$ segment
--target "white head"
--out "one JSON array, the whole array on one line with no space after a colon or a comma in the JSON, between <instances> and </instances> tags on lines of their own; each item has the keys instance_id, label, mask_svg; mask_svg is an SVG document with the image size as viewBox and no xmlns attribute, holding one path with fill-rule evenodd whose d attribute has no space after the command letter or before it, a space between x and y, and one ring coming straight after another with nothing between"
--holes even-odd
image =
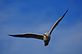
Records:
<instances>
[{"instance_id":1,"label":"white head","mask_svg":"<svg viewBox=\"0 0 82 54\"><path fill-rule=\"evenodd\" d=\"M48 32L47 32L43 34L46 36L50 36Z\"/></svg>"}]
</instances>

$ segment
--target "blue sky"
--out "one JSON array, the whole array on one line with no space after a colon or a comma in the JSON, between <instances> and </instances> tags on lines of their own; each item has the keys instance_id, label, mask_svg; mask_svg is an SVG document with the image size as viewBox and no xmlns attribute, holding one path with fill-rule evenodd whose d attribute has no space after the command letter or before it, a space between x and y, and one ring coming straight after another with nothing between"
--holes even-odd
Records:
<instances>
[{"instance_id":1,"label":"blue sky","mask_svg":"<svg viewBox=\"0 0 82 54\"><path fill-rule=\"evenodd\" d=\"M0 54L82 54L82 0L0 0ZM29 33L40 33L40 34L44 33L50 29L50 28L53 24L59 17L63 15L63 13L68 9L69 9L68 13L66 15L59 25L56 28L53 32L52 35L51 40L48 46L46 47L44 46L43 41L34 39L18 38L13 37L9 37L8 34L12 34Z\"/></svg>"}]
</instances>

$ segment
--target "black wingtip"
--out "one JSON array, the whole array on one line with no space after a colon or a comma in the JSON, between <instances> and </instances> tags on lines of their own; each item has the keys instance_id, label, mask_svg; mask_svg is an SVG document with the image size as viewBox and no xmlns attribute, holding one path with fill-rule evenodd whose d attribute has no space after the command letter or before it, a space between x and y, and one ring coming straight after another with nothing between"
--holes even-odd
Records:
<instances>
[{"instance_id":1,"label":"black wingtip","mask_svg":"<svg viewBox=\"0 0 82 54\"><path fill-rule=\"evenodd\" d=\"M13 35L8 34L8 36L12 37Z\"/></svg>"},{"instance_id":2,"label":"black wingtip","mask_svg":"<svg viewBox=\"0 0 82 54\"><path fill-rule=\"evenodd\" d=\"M8 36L16 36L14 35L9 35L8 33Z\"/></svg>"},{"instance_id":3,"label":"black wingtip","mask_svg":"<svg viewBox=\"0 0 82 54\"><path fill-rule=\"evenodd\" d=\"M13 36L9 34L8 34L8 36Z\"/></svg>"},{"instance_id":4,"label":"black wingtip","mask_svg":"<svg viewBox=\"0 0 82 54\"><path fill-rule=\"evenodd\" d=\"M63 16L65 16L69 9L67 9Z\"/></svg>"},{"instance_id":5,"label":"black wingtip","mask_svg":"<svg viewBox=\"0 0 82 54\"><path fill-rule=\"evenodd\" d=\"M69 10L68 8L66 11L66 14Z\"/></svg>"}]
</instances>

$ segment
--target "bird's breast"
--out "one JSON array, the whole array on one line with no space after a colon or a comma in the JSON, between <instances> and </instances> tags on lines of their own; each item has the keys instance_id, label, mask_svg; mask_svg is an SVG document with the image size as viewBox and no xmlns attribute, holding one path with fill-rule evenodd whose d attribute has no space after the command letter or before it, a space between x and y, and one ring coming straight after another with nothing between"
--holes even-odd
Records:
<instances>
[{"instance_id":1,"label":"bird's breast","mask_svg":"<svg viewBox=\"0 0 82 54\"><path fill-rule=\"evenodd\" d=\"M46 36L44 36L44 40L47 40L49 38Z\"/></svg>"}]
</instances>

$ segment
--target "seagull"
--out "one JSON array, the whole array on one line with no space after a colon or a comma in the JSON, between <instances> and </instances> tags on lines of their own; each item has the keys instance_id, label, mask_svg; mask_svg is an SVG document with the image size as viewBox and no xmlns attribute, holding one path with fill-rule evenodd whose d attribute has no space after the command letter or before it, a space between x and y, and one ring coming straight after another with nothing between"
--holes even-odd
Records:
<instances>
[{"instance_id":1,"label":"seagull","mask_svg":"<svg viewBox=\"0 0 82 54\"><path fill-rule=\"evenodd\" d=\"M67 9L64 14L62 15L64 16L59 17L59 18L53 25L49 31L43 34L28 34L30 33L26 34L22 34L10 35L9 36L17 37L26 38L33 38L41 40L45 41L44 42L44 46L47 46L48 45L51 38L51 34L54 29L64 17L68 11Z\"/></svg>"}]
</instances>

